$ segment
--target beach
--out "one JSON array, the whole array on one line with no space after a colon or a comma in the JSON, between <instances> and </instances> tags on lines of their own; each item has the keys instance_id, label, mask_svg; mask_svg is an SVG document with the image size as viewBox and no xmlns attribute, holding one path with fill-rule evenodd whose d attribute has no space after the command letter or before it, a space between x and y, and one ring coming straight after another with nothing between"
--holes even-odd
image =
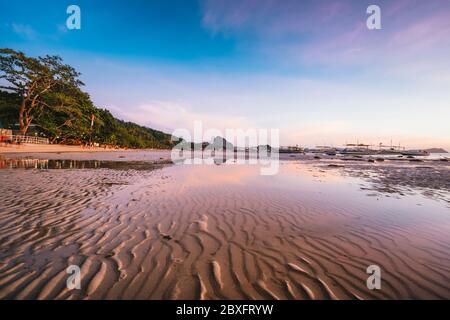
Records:
<instances>
[{"instance_id":1,"label":"beach","mask_svg":"<svg viewBox=\"0 0 450 320\"><path fill-rule=\"evenodd\" d=\"M112 152L123 151L126 149L120 148L110 148L87 146L64 145L60 144L38 144L24 143L22 144L0 144L0 154L15 153L65 153L69 152L71 153L78 152L76 153L85 152Z\"/></svg>"},{"instance_id":2,"label":"beach","mask_svg":"<svg viewBox=\"0 0 450 320\"><path fill-rule=\"evenodd\" d=\"M450 168L447 162L431 161L420 163L405 161L375 163L306 157L302 159L281 159L279 174L271 176L261 176L257 165L220 164L198 165L170 164L167 151L3 154L0 191L0 299L450 299L450 293L450 184ZM378 265L382 271L382 290L369 290L366 285L368 265ZM66 286L68 265L78 265L81 270L81 290L69 290Z\"/></svg>"}]
</instances>

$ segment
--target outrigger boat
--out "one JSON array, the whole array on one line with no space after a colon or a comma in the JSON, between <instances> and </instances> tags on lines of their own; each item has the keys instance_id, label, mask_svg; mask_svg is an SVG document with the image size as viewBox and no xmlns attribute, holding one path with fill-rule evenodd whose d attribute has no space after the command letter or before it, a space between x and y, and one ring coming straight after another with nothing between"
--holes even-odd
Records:
<instances>
[{"instance_id":1,"label":"outrigger boat","mask_svg":"<svg viewBox=\"0 0 450 320\"><path fill-rule=\"evenodd\" d=\"M428 151L424 150L408 150L401 152L402 155L411 156L427 156L431 154Z\"/></svg>"}]
</instances>

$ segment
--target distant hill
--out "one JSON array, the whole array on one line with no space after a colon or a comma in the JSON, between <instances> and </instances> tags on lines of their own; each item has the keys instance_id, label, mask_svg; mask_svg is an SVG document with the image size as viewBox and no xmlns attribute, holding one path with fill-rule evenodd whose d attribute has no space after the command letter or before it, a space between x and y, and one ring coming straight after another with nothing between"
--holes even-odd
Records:
<instances>
[{"instance_id":1,"label":"distant hill","mask_svg":"<svg viewBox=\"0 0 450 320\"><path fill-rule=\"evenodd\" d=\"M221 149L226 150L226 149L230 150L234 150L234 145L226 140L227 139L217 136L215 138L214 136L213 142L209 145L212 145L215 149L219 150Z\"/></svg>"},{"instance_id":2,"label":"distant hill","mask_svg":"<svg viewBox=\"0 0 450 320\"><path fill-rule=\"evenodd\" d=\"M428 148L430 149L426 149L424 150L430 153L447 153L449 152L442 148Z\"/></svg>"}]
</instances>

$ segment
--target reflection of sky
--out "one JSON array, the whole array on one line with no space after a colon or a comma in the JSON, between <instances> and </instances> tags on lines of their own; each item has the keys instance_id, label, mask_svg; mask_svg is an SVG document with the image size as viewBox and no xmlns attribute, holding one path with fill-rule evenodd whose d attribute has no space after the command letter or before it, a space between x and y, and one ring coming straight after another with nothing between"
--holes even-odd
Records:
<instances>
[{"instance_id":1,"label":"reflection of sky","mask_svg":"<svg viewBox=\"0 0 450 320\"><path fill-rule=\"evenodd\" d=\"M445 221L448 228L448 206L443 201L425 197L421 194L422 190L411 188L401 196L396 193L383 193L373 190L372 183L361 178L344 175L337 169L324 169L310 164L290 162L282 162L278 174L270 176L261 176L258 165L181 165L164 168L164 174L170 177L173 183L169 186L178 192L189 193L197 197L201 193L222 195L234 199L229 193L235 194L239 197L248 197L248 201L253 201L265 193L277 198L287 199L287 206L297 202L299 206L311 206L320 208L334 217L335 213L362 216L369 216L373 215L386 218L386 221L396 221L408 225L414 225L416 218L418 223L424 223L423 219L433 223Z\"/></svg>"},{"instance_id":2,"label":"reflection of sky","mask_svg":"<svg viewBox=\"0 0 450 320\"><path fill-rule=\"evenodd\" d=\"M227 128L265 127L281 129L282 144L341 144L359 139L369 143L390 142L390 138L409 147L442 146L450 149L449 107L450 95L450 2L437 0L425 1L414 0L376 1L382 11L382 30L370 31L365 28L367 1L335 0L331 1L263 0L224 1L154 1L98 2L82 0L77 2L82 11L82 30L69 32L65 27L67 1L27 1L27 5L11 1L3 3L0 15L0 45L22 50L31 55L50 53L61 55L82 72L87 90L98 105L110 108L117 116L166 130L183 127L191 128L193 120L203 120L206 127Z\"/></svg>"}]
</instances>

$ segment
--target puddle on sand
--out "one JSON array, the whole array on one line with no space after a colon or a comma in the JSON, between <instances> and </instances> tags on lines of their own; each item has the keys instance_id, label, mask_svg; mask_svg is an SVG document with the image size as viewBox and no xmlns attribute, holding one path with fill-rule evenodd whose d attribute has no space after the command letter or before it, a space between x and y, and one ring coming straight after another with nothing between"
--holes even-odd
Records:
<instances>
[{"instance_id":1,"label":"puddle on sand","mask_svg":"<svg viewBox=\"0 0 450 320\"><path fill-rule=\"evenodd\" d=\"M156 162L152 161L113 161L91 160L70 160L36 159L30 159L26 158L22 159L0 159L0 169L105 169L128 170L151 170L163 167L162 166L171 164L171 161L160 161Z\"/></svg>"}]
</instances>

